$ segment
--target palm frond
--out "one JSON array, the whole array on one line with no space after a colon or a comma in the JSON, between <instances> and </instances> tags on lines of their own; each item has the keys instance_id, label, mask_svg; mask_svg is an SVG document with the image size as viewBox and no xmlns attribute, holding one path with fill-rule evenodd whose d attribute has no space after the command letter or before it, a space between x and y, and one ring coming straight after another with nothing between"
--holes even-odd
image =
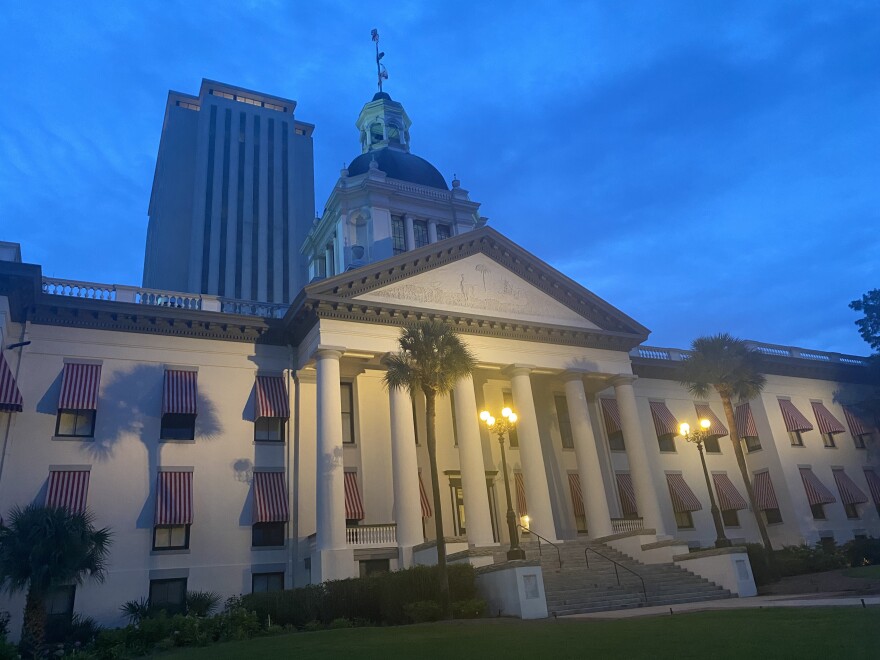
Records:
<instances>
[{"instance_id":1,"label":"palm frond","mask_svg":"<svg viewBox=\"0 0 880 660\"><path fill-rule=\"evenodd\" d=\"M761 372L761 356L743 341L725 332L716 335L701 337L693 341L691 354L683 360L680 381L691 393L700 398L705 398L714 390L732 399L747 400L754 398L762 391L766 381L765 377Z\"/></svg>"}]
</instances>

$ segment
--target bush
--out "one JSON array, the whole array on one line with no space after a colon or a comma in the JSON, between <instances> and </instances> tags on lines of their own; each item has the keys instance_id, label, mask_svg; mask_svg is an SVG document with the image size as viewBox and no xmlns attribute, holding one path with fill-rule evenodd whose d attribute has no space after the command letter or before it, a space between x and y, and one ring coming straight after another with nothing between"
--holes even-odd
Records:
<instances>
[{"instance_id":1,"label":"bush","mask_svg":"<svg viewBox=\"0 0 880 660\"><path fill-rule=\"evenodd\" d=\"M198 617L207 617L214 613L221 601L221 596L215 592L201 591L189 591L186 595L186 610L187 614Z\"/></svg>"},{"instance_id":2,"label":"bush","mask_svg":"<svg viewBox=\"0 0 880 660\"><path fill-rule=\"evenodd\" d=\"M412 623L420 623L438 621L443 617L442 609L439 603L435 601L417 601L403 606L404 613Z\"/></svg>"},{"instance_id":3,"label":"bush","mask_svg":"<svg viewBox=\"0 0 880 660\"><path fill-rule=\"evenodd\" d=\"M792 576L825 571L841 568L847 565L847 560L842 551L836 546L829 548L824 547L820 542L813 546L809 546L805 544L797 546L787 546L775 552L774 557L777 569L782 577Z\"/></svg>"},{"instance_id":4,"label":"bush","mask_svg":"<svg viewBox=\"0 0 880 660\"><path fill-rule=\"evenodd\" d=\"M479 598L453 602L452 607L453 617L457 619L474 619L483 617L487 608L487 603Z\"/></svg>"},{"instance_id":5,"label":"bush","mask_svg":"<svg viewBox=\"0 0 880 660\"><path fill-rule=\"evenodd\" d=\"M346 618L340 618L332 620L328 626L329 629L345 629L354 627L353 623L350 619Z\"/></svg>"},{"instance_id":6,"label":"bush","mask_svg":"<svg viewBox=\"0 0 880 660\"><path fill-rule=\"evenodd\" d=\"M763 544L757 543L751 543L746 545L748 556L756 586L762 586L779 580L770 564L766 550Z\"/></svg>"},{"instance_id":7,"label":"bush","mask_svg":"<svg viewBox=\"0 0 880 660\"><path fill-rule=\"evenodd\" d=\"M842 548L843 554L850 567L859 567L869 565L876 565L880 564L880 539L874 538L868 538L864 539L855 539L845 544Z\"/></svg>"}]
</instances>

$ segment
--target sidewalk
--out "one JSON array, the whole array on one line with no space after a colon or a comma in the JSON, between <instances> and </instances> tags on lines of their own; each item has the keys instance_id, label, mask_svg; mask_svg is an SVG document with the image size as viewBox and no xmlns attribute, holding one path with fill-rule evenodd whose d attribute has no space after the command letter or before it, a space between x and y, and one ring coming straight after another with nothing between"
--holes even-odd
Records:
<instances>
[{"instance_id":1,"label":"sidewalk","mask_svg":"<svg viewBox=\"0 0 880 660\"><path fill-rule=\"evenodd\" d=\"M658 616L690 613L695 612L734 609L790 607L817 607L840 606L860 607L865 606L880 606L880 595L864 596L853 596L849 594L832 593L801 595L789 595L785 596L775 595L725 599L721 600L679 604L668 606L655 606L570 615L558 618L571 619L595 619L599 620L622 619L649 616Z\"/></svg>"}]
</instances>

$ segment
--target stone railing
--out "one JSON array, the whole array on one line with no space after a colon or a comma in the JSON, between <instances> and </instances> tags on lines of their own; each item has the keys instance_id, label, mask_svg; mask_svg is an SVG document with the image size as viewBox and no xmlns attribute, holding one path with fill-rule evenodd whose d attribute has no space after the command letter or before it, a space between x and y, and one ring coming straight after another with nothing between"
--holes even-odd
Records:
<instances>
[{"instance_id":1,"label":"stone railing","mask_svg":"<svg viewBox=\"0 0 880 660\"><path fill-rule=\"evenodd\" d=\"M643 519L639 518L628 519L612 518L611 520L613 533L621 533L635 531L644 528Z\"/></svg>"},{"instance_id":2,"label":"stone railing","mask_svg":"<svg viewBox=\"0 0 880 660\"><path fill-rule=\"evenodd\" d=\"M377 525L366 525L347 527L346 530L347 541L349 545L356 546L396 546L396 524L379 524Z\"/></svg>"},{"instance_id":3,"label":"stone railing","mask_svg":"<svg viewBox=\"0 0 880 660\"><path fill-rule=\"evenodd\" d=\"M289 306L281 303L266 303L226 298L219 298L221 311L225 313L264 317L265 318L283 318Z\"/></svg>"},{"instance_id":4,"label":"stone railing","mask_svg":"<svg viewBox=\"0 0 880 660\"><path fill-rule=\"evenodd\" d=\"M868 359L858 356L804 349L788 346L783 346L751 341L746 341L747 345L758 353L773 357L784 357L811 360L832 364L836 363L852 365L866 365ZM629 353L633 357L660 360L679 361L687 358L691 351L681 349L638 346Z\"/></svg>"}]
</instances>

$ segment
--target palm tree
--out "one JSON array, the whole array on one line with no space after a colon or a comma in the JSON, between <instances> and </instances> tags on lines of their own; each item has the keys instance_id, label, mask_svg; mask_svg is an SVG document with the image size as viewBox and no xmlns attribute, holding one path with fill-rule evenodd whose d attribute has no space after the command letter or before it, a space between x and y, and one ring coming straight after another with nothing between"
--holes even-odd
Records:
<instances>
[{"instance_id":1,"label":"palm tree","mask_svg":"<svg viewBox=\"0 0 880 660\"><path fill-rule=\"evenodd\" d=\"M681 382L693 395L705 399L714 388L721 399L730 433L730 437L738 465L743 478L749 501L759 529L764 546L772 563L772 547L765 523L759 512L735 421L732 400L747 401L759 395L763 390L766 380L760 369L760 354L749 347L745 342L726 333L697 338L692 342L692 352L683 362Z\"/></svg>"},{"instance_id":2,"label":"palm tree","mask_svg":"<svg viewBox=\"0 0 880 660\"><path fill-rule=\"evenodd\" d=\"M8 525L0 525L0 587L11 595L23 591L27 592L22 633L22 648L26 656L38 654L44 640L46 623L45 600L53 588L72 583L81 586L87 577L103 582L111 539L111 532L107 529L95 529L91 513L73 513L63 507L47 507L31 504L24 508L14 507L8 515Z\"/></svg>"},{"instance_id":3,"label":"palm tree","mask_svg":"<svg viewBox=\"0 0 880 660\"><path fill-rule=\"evenodd\" d=\"M436 451L435 406L437 397L449 394L458 380L471 374L476 365L475 358L452 327L440 321L423 321L408 325L403 329L399 338L400 352L387 358L384 382L389 389L405 388L412 396L418 391L424 392L427 430L427 446L430 463L437 549L437 560L440 583L441 604L446 618L451 618L451 610L448 580Z\"/></svg>"}]
</instances>

